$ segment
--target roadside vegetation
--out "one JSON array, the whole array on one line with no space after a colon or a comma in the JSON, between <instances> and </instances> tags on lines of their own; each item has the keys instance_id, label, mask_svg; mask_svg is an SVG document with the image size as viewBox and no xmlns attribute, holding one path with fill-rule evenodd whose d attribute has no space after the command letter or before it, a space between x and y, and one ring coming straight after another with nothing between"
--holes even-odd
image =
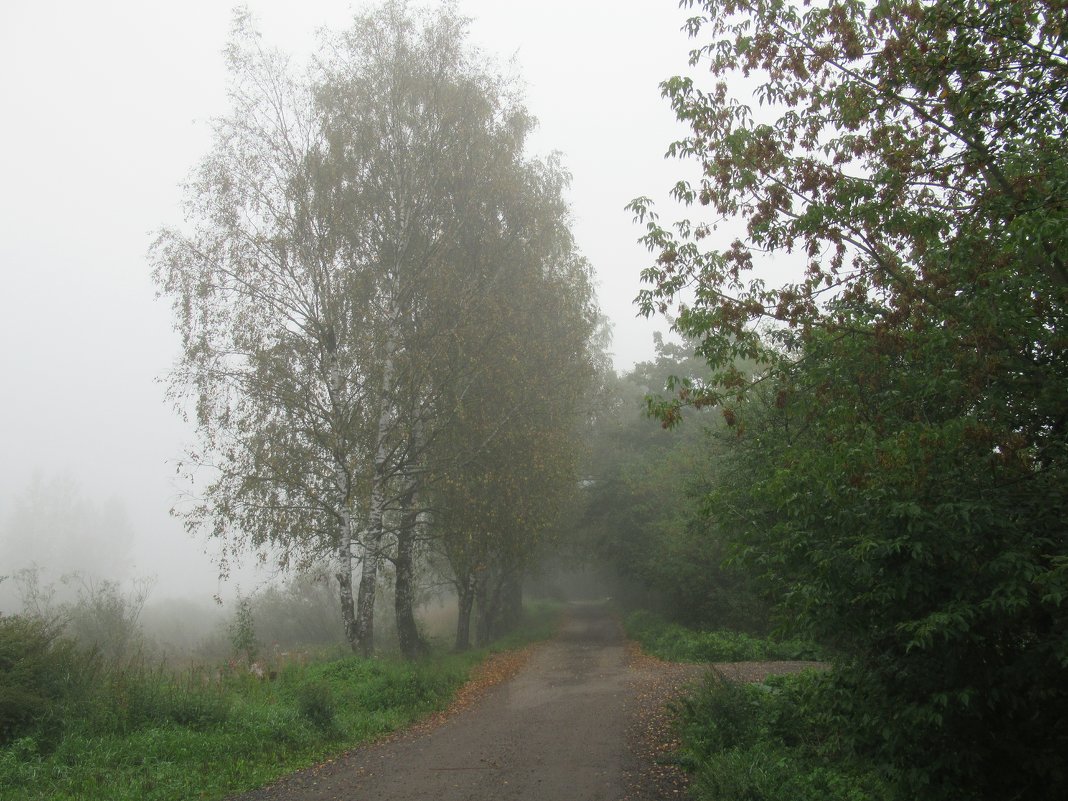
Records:
<instances>
[{"instance_id":1,"label":"roadside vegetation","mask_svg":"<svg viewBox=\"0 0 1068 801\"><path fill-rule=\"evenodd\" d=\"M747 684L727 679L713 667L706 674L701 685L676 702L673 708L680 745L673 758L692 776L691 796L699 801L724 801L728 799L760 799L790 801L883 801L893 797L890 786L874 761L860 756L844 733L849 724L847 717L834 711L828 696L838 691L835 677L824 669L811 668L793 675L769 676L762 683ZM807 660L826 658L826 651L810 641L756 635L732 629L702 630L674 623L653 612L638 610L626 615L623 623L628 637L639 643L646 653L671 662L715 662Z\"/></svg>"},{"instance_id":2,"label":"roadside vegetation","mask_svg":"<svg viewBox=\"0 0 1068 801\"><path fill-rule=\"evenodd\" d=\"M624 623L627 636L640 644L645 652L665 660L679 662L726 662L780 660L814 660L823 657L823 651L817 644L799 639L783 639L767 636L758 636L741 631L723 628L708 630L695 629L672 622L653 612L638 610L626 616Z\"/></svg>"},{"instance_id":3,"label":"roadside vegetation","mask_svg":"<svg viewBox=\"0 0 1068 801\"><path fill-rule=\"evenodd\" d=\"M0 795L4 801L94 801L217 799L251 788L402 727L445 707L478 664L497 651L514 648L551 635L559 608L544 604L529 608L523 625L489 647L458 653L438 648L420 660L402 660L399 655L372 659L351 655L331 658L297 657L290 661L265 660L258 671L239 659L175 672L136 657L123 662L108 661L98 651L80 647L57 626L37 617L0 617Z\"/></svg>"},{"instance_id":4,"label":"roadside vegetation","mask_svg":"<svg viewBox=\"0 0 1068 801\"><path fill-rule=\"evenodd\" d=\"M679 732L683 744L677 758L693 776L692 795L701 801L724 799L780 799L792 801L884 801L896 797L875 763L856 755L848 738L841 735L850 722L826 704L826 693L833 690L834 678L827 674L812 670L795 675L770 677L762 684L729 683L712 670L701 688L677 706Z\"/></svg>"}]
</instances>

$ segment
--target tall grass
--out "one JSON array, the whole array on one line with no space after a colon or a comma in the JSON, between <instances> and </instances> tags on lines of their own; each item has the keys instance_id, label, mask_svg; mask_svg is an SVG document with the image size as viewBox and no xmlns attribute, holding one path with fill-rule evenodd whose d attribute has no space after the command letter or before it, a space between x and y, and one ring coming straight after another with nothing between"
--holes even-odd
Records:
<instances>
[{"instance_id":1,"label":"tall grass","mask_svg":"<svg viewBox=\"0 0 1068 801\"><path fill-rule=\"evenodd\" d=\"M177 673L140 662L109 666L94 653L80 650L51 631L39 630L26 642L24 618L0 618L0 719L26 687L36 688L32 703L49 712L45 717L20 716L0 732L0 793L1 801L124 801L216 799L261 785L281 775L394 730L445 706L476 664L493 651L549 636L557 610L543 606L533 613L522 630L490 648L458 655L439 651L416 663L350 656L329 661L278 665L273 679L260 679L234 664ZM4 660L5 631L9 650L27 646L39 656L39 676L19 675Z\"/></svg>"}]
</instances>

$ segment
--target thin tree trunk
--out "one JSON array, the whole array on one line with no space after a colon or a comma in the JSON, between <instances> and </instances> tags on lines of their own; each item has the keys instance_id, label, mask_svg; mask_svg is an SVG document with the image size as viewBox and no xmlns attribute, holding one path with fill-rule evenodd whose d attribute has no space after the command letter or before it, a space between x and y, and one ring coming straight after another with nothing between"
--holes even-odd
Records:
<instances>
[{"instance_id":1,"label":"thin tree trunk","mask_svg":"<svg viewBox=\"0 0 1068 801\"><path fill-rule=\"evenodd\" d=\"M481 647L488 645L493 639L494 620L498 611L498 592L499 584L488 575L489 571L484 571L478 578L476 593L477 608L476 617L476 646Z\"/></svg>"},{"instance_id":2,"label":"thin tree trunk","mask_svg":"<svg viewBox=\"0 0 1068 801\"><path fill-rule=\"evenodd\" d=\"M455 646L455 651L465 651L469 649L471 644L470 639L471 629L470 631L471 616L475 595L473 582L469 576L457 583L458 587L458 615Z\"/></svg>"},{"instance_id":3,"label":"thin tree trunk","mask_svg":"<svg viewBox=\"0 0 1068 801\"><path fill-rule=\"evenodd\" d=\"M493 633L497 636L508 633L516 628L522 620L523 613L522 604L522 596L523 584L520 570L511 571L504 577L501 595L499 622L499 628Z\"/></svg>"},{"instance_id":4,"label":"thin tree trunk","mask_svg":"<svg viewBox=\"0 0 1068 801\"><path fill-rule=\"evenodd\" d=\"M339 585L339 598L346 639L353 651L357 649L357 625L352 592L353 552L352 521L350 507L351 485L344 461L337 456L336 466L342 498L339 514L338 567L336 575ZM330 388L332 405L335 411L334 427L336 436L343 437L345 432L340 431L340 423L341 415L336 412L343 403L344 388L337 351L336 342L331 328L329 339L332 358L330 368L331 384Z\"/></svg>"},{"instance_id":5,"label":"thin tree trunk","mask_svg":"<svg viewBox=\"0 0 1068 801\"><path fill-rule=\"evenodd\" d=\"M354 651L365 657L373 656L374 638L374 609L379 561L378 542L365 543L361 567L361 576L357 595L355 641Z\"/></svg>"},{"instance_id":6,"label":"thin tree trunk","mask_svg":"<svg viewBox=\"0 0 1068 801\"><path fill-rule=\"evenodd\" d=\"M395 609L396 625L400 650L405 658L411 660L424 655L428 649L417 628L414 612L415 589L414 584L414 549L417 532L418 511L415 502L414 487L405 500L407 507L404 512L397 535L397 551L395 563Z\"/></svg>"}]
</instances>

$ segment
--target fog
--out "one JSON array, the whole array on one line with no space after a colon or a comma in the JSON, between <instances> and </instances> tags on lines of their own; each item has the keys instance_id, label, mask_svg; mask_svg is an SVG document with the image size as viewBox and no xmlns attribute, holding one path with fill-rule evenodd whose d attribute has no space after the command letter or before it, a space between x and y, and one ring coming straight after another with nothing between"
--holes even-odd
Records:
<instances>
[{"instance_id":1,"label":"fog","mask_svg":"<svg viewBox=\"0 0 1068 801\"><path fill-rule=\"evenodd\" d=\"M204 603L252 591L273 578L269 571L243 566L221 582L210 542L191 536L167 513L176 499L175 462L192 434L165 399L160 381L178 353L167 303L155 300L145 252L158 226L180 220L180 184L210 144L210 118L226 110L223 49L232 16L225 3L199 0L177 4L137 1L15 0L0 7L0 98L6 123L0 131L0 270L3 278L0 320L0 576L35 562L48 565L53 581L70 570L122 580L151 576L153 600L186 597ZM637 319L632 304L647 257L624 204L637 194L665 195L680 170L661 156L679 130L657 87L659 80L686 70L687 39L680 29L685 16L672 2L543 0L534 4L464 0L458 7L473 18L472 40L523 76L528 107L541 121L533 145L541 153L559 149L574 178L571 193L578 243L598 272L600 304L613 325L615 364L621 369L652 355L653 323ZM312 0L302 3L250 2L267 42L304 55L314 47L316 28L344 26L350 15L349 3ZM1 603L10 604L10 582Z\"/></svg>"}]
</instances>

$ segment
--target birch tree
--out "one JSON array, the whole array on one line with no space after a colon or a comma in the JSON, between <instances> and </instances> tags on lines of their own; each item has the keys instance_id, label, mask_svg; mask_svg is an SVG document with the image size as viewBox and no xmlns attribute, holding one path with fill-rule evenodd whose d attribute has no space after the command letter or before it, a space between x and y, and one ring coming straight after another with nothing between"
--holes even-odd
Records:
<instances>
[{"instance_id":1,"label":"birch tree","mask_svg":"<svg viewBox=\"0 0 1068 801\"><path fill-rule=\"evenodd\" d=\"M197 440L182 465L200 482L198 493L176 509L190 530L205 530L223 543L223 570L230 558L248 548L272 555L283 566L305 563L332 553L337 563L340 602L350 640L357 634L352 599L353 520L365 494L373 413L368 397L374 374L373 348L364 333L372 324L367 304L371 284L365 264L353 262L342 233L357 210L337 202L335 166L329 161L312 80L298 74L286 57L263 47L247 16L238 16L229 52L231 114L215 122L215 144L187 187L185 227L163 229L151 252L160 293L170 299L182 349L170 377L170 396L196 424Z\"/></svg>"}]
</instances>

